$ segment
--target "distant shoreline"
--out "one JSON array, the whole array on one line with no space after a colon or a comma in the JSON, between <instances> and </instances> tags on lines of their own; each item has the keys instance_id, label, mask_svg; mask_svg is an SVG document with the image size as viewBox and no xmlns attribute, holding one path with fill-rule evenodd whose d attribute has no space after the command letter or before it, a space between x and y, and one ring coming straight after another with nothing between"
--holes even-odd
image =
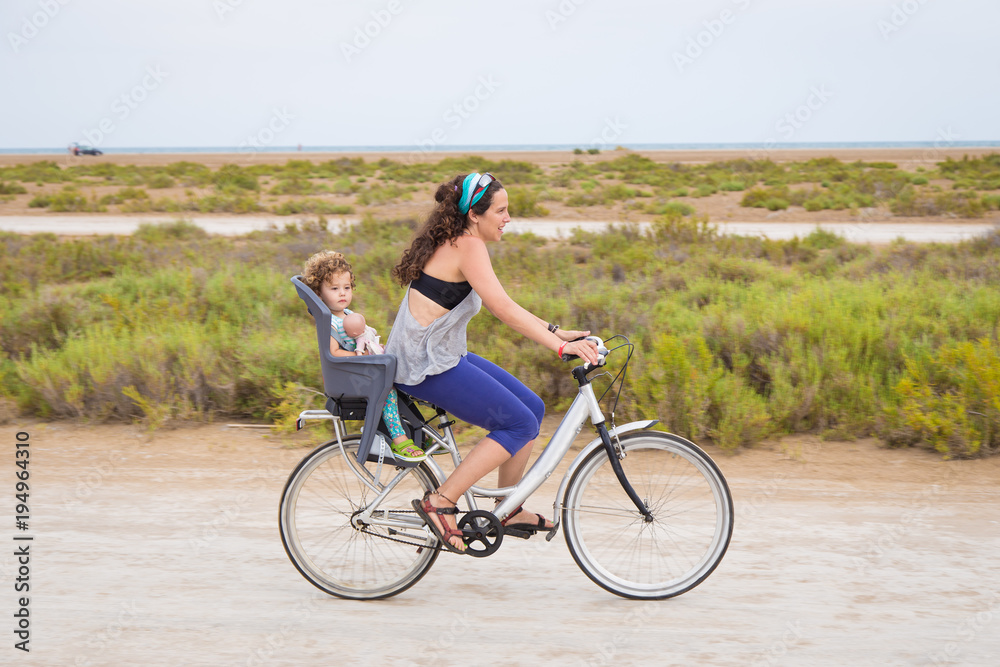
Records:
<instances>
[{"instance_id":1,"label":"distant shoreline","mask_svg":"<svg viewBox=\"0 0 1000 667\"><path fill-rule=\"evenodd\" d=\"M511 152L571 152L575 149L584 150L595 147L590 144L507 144L459 145L445 148L423 147L416 144L400 145L311 146L301 145L247 147L192 147L112 147L97 146L103 150L116 154L240 154L252 151L262 153L349 153L353 154L384 153L461 154ZM945 136L933 141L885 141L827 142L732 142L640 143L624 146L623 149L637 152L660 151L696 151L825 150L955 148L1000 148L1000 140L949 141ZM62 147L0 148L0 155L7 154L27 155L38 154L56 155L66 152ZM607 145L598 147L603 152L610 152L616 149Z\"/></svg>"},{"instance_id":2,"label":"distant shoreline","mask_svg":"<svg viewBox=\"0 0 1000 667\"><path fill-rule=\"evenodd\" d=\"M101 156L72 156L67 153L0 153L0 167L42 161L56 161L66 166L107 162L121 164L157 166L184 160L216 167L227 163L250 164L273 164L295 159L317 162L347 158L360 158L370 161L385 159L414 163L421 162L435 163L444 159L475 155L497 160L516 160L540 165L568 163L574 160L593 162L612 160L629 153L638 154L658 162L697 163L746 159L786 162L825 157L832 157L845 161L890 161L908 164L929 164L949 158L960 159L966 155L973 157L1000 152L1000 145L958 146L936 147L931 143L925 146L820 148L814 147L763 149L759 147L731 148L604 150L597 154L578 154L570 150L520 150L392 151L348 151L314 152L310 151L266 152L247 152L107 153Z\"/></svg>"}]
</instances>

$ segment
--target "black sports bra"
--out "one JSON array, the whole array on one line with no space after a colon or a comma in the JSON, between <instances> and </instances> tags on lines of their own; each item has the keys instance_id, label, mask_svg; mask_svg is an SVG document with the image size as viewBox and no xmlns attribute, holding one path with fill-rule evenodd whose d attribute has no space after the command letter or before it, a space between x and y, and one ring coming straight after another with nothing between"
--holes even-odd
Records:
<instances>
[{"instance_id":1,"label":"black sports bra","mask_svg":"<svg viewBox=\"0 0 1000 667\"><path fill-rule=\"evenodd\" d=\"M436 303L449 310L453 309L467 297L472 291L472 287L468 281L458 282L449 282L438 279L421 272L418 278L410 282L410 287L416 290Z\"/></svg>"}]
</instances>

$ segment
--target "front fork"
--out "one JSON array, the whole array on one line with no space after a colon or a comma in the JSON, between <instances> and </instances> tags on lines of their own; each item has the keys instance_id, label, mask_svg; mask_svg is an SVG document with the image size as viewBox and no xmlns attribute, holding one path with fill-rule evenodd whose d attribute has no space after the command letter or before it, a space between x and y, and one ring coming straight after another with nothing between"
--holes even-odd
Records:
<instances>
[{"instance_id":1,"label":"front fork","mask_svg":"<svg viewBox=\"0 0 1000 667\"><path fill-rule=\"evenodd\" d=\"M653 521L653 517L645 503L640 498L627 478L622 467L620 459L624 454L624 449L619 456L619 450L613 444L606 426L606 421L595 425L609 459L613 470L617 478L628 496L643 516L646 522L648 523Z\"/></svg>"}]
</instances>

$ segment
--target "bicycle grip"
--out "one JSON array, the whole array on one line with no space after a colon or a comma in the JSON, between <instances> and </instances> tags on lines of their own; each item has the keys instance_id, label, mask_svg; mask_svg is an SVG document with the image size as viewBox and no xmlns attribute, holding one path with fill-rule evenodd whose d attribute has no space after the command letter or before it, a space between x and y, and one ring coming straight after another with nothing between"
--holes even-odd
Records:
<instances>
[{"instance_id":1,"label":"bicycle grip","mask_svg":"<svg viewBox=\"0 0 1000 667\"><path fill-rule=\"evenodd\" d=\"M566 342L575 342L589 339L595 342L598 348L599 354L606 354L608 350L602 350L604 346L603 340L597 336L592 335L588 336L583 336ZM579 355L565 353L560 356L561 360L565 362L580 358Z\"/></svg>"},{"instance_id":2,"label":"bicycle grip","mask_svg":"<svg viewBox=\"0 0 1000 667\"><path fill-rule=\"evenodd\" d=\"M575 359L579 359L579 355L564 353L559 358L564 362L570 361ZM586 339L585 335L580 337L566 342L575 342Z\"/></svg>"}]
</instances>

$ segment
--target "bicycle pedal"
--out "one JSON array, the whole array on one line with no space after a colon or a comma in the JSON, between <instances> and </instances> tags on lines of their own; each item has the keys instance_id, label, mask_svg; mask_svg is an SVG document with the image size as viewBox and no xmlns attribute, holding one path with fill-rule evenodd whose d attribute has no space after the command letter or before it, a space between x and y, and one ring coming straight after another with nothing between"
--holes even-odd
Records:
<instances>
[{"instance_id":1,"label":"bicycle pedal","mask_svg":"<svg viewBox=\"0 0 1000 667\"><path fill-rule=\"evenodd\" d=\"M508 536L523 539L528 539L534 535L535 533L532 531L521 530L513 528L504 528L504 536Z\"/></svg>"}]
</instances>

